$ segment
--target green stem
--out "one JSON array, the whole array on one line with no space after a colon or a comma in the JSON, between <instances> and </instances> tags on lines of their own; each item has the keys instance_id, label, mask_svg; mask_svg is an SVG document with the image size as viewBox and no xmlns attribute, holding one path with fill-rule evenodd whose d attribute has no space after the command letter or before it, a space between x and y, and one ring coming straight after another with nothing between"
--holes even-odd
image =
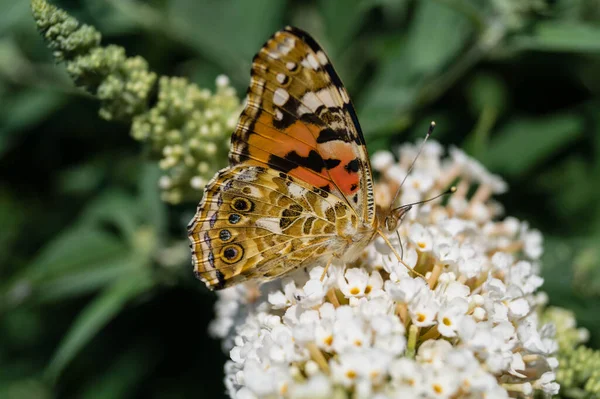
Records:
<instances>
[{"instance_id":1,"label":"green stem","mask_svg":"<svg viewBox=\"0 0 600 399\"><path fill-rule=\"evenodd\" d=\"M407 345L406 356L411 359L414 358L416 351L417 340L419 333L420 328L414 324L410 326L409 331L408 341Z\"/></svg>"}]
</instances>

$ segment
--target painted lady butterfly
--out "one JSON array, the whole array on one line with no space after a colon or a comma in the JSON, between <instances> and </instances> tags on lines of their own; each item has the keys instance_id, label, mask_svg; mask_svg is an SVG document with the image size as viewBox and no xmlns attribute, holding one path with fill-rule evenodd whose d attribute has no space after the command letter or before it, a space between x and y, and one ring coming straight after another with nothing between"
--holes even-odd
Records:
<instances>
[{"instance_id":1,"label":"painted lady butterfly","mask_svg":"<svg viewBox=\"0 0 600 399\"><path fill-rule=\"evenodd\" d=\"M376 212L371 167L363 135L348 94L325 53L311 36L296 28L288 27L273 35L254 58L247 102L232 138L228 167L218 172L208 184L195 216L188 226L195 273L210 289L220 289L251 279L268 281L300 267L330 263L335 257L347 262L356 259L375 235L379 234L387 241L385 233L395 231L398 221L410 206L396 208L389 212Z\"/></svg>"}]
</instances>

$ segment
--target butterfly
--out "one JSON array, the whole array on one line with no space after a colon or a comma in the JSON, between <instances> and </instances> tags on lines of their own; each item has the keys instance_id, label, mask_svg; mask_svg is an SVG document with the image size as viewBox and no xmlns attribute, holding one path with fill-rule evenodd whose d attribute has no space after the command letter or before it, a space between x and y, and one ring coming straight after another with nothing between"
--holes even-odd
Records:
<instances>
[{"instance_id":1,"label":"butterfly","mask_svg":"<svg viewBox=\"0 0 600 399\"><path fill-rule=\"evenodd\" d=\"M336 258L346 262L354 261L378 233L391 246L385 234L393 231L410 206L394 208L386 212L377 211L374 198L373 177L364 137L349 96L325 52L308 33L293 27L287 27L271 36L253 59L247 101L231 139L229 166L219 171L207 185L196 213L188 226L195 275L211 289L221 289L248 280L269 281L298 268L319 264L329 265Z\"/></svg>"}]
</instances>

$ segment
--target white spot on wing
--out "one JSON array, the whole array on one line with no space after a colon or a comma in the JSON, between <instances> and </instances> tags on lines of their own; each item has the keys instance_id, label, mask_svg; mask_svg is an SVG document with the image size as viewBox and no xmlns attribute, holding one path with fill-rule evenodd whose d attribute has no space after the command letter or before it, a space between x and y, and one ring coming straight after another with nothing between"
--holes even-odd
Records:
<instances>
[{"instance_id":1,"label":"white spot on wing","mask_svg":"<svg viewBox=\"0 0 600 399\"><path fill-rule=\"evenodd\" d=\"M318 70L320 65L319 64L319 63L313 54L309 54L306 58L311 67L315 70Z\"/></svg>"},{"instance_id":2,"label":"white spot on wing","mask_svg":"<svg viewBox=\"0 0 600 399\"><path fill-rule=\"evenodd\" d=\"M276 76L277 81L281 84L283 84L285 80L286 76L286 75L282 73L278 73Z\"/></svg>"},{"instance_id":3,"label":"white spot on wing","mask_svg":"<svg viewBox=\"0 0 600 399\"><path fill-rule=\"evenodd\" d=\"M330 107L334 107L339 105L339 102L335 100L333 96L332 95L332 88L327 88L320 90L317 94L318 97L322 102L325 106Z\"/></svg>"},{"instance_id":4,"label":"white spot on wing","mask_svg":"<svg viewBox=\"0 0 600 399\"><path fill-rule=\"evenodd\" d=\"M319 99L314 92L308 91L302 98L302 104L303 104L313 112L317 111L316 110L322 103Z\"/></svg>"},{"instance_id":5,"label":"white spot on wing","mask_svg":"<svg viewBox=\"0 0 600 399\"><path fill-rule=\"evenodd\" d=\"M245 169L236 176L236 179L241 181L248 182L254 181L257 180L257 171L254 169Z\"/></svg>"},{"instance_id":6,"label":"white spot on wing","mask_svg":"<svg viewBox=\"0 0 600 399\"><path fill-rule=\"evenodd\" d=\"M297 114L301 116L301 115L313 113L313 111L312 111L303 104L300 104L296 112L297 112Z\"/></svg>"},{"instance_id":7,"label":"white spot on wing","mask_svg":"<svg viewBox=\"0 0 600 399\"><path fill-rule=\"evenodd\" d=\"M279 88L275 90L273 97L273 101L275 105L281 106L285 104L289 98L289 93L285 90L281 88Z\"/></svg>"},{"instance_id":8,"label":"white spot on wing","mask_svg":"<svg viewBox=\"0 0 600 399\"><path fill-rule=\"evenodd\" d=\"M286 67L288 70L292 70L296 68L296 64L293 62L287 62L286 65Z\"/></svg>"},{"instance_id":9,"label":"white spot on wing","mask_svg":"<svg viewBox=\"0 0 600 399\"><path fill-rule=\"evenodd\" d=\"M328 61L327 57L326 56L323 51L319 51L316 53L317 57L317 58L321 65L327 65Z\"/></svg>"},{"instance_id":10,"label":"white spot on wing","mask_svg":"<svg viewBox=\"0 0 600 399\"><path fill-rule=\"evenodd\" d=\"M246 187L250 189L250 191L247 195L250 197L254 197L259 198L261 197L261 193L259 188L256 187L251 185L247 185Z\"/></svg>"},{"instance_id":11,"label":"white spot on wing","mask_svg":"<svg viewBox=\"0 0 600 399\"><path fill-rule=\"evenodd\" d=\"M257 219L255 223L257 227L265 229L273 233L278 234L282 234L282 231L280 225L280 219L278 218L272 217L274 218L263 218Z\"/></svg>"},{"instance_id":12,"label":"white spot on wing","mask_svg":"<svg viewBox=\"0 0 600 399\"><path fill-rule=\"evenodd\" d=\"M295 184L291 184L288 188L288 191L291 196L295 198L297 198L303 196L306 192L307 190L304 188L300 186Z\"/></svg>"},{"instance_id":13,"label":"white spot on wing","mask_svg":"<svg viewBox=\"0 0 600 399\"><path fill-rule=\"evenodd\" d=\"M344 103L348 104L350 101L349 97L345 89L343 88L339 88L339 91L342 99Z\"/></svg>"},{"instance_id":14,"label":"white spot on wing","mask_svg":"<svg viewBox=\"0 0 600 399\"><path fill-rule=\"evenodd\" d=\"M283 118L283 114L280 109L275 109L275 116L277 120L281 121Z\"/></svg>"},{"instance_id":15,"label":"white spot on wing","mask_svg":"<svg viewBox=\"0 0 600 399\"><path fill-rule=\"evenodd\" d=\"M285 55L289 54L294 47L295 46L295 42L293 39L289 38L286 37L283 43L279 43L277 44L277 48L281 53Z\"/></svg>"}]
</instances>

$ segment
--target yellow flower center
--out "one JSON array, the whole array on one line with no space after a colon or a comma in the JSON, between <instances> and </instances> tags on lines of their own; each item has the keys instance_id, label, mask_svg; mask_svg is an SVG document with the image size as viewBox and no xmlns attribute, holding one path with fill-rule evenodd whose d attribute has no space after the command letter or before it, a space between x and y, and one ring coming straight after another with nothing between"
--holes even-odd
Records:
<instances>
[{"instance_id":1,"label":"yellow flower center","mask_svg":"<svg viewBox=\"0 0 600 399\"><path fill-rule=\"evenodd\" d=\"M354 287L350 289L350 294L355 295L359 294L360 293L360 289L358 287Z\"/></svg>"},{"instance_id":2,"label":"yellow flower center","mask_svg":"<svg viewBox=\"0 0 600 399\"><path fill-rule=\"evenodd\" d=\"M452 323L450 319L446 317L444 317L443 320L442 319L444 325L448 326L452 325Z\"/></svg>"}]
</instances>

